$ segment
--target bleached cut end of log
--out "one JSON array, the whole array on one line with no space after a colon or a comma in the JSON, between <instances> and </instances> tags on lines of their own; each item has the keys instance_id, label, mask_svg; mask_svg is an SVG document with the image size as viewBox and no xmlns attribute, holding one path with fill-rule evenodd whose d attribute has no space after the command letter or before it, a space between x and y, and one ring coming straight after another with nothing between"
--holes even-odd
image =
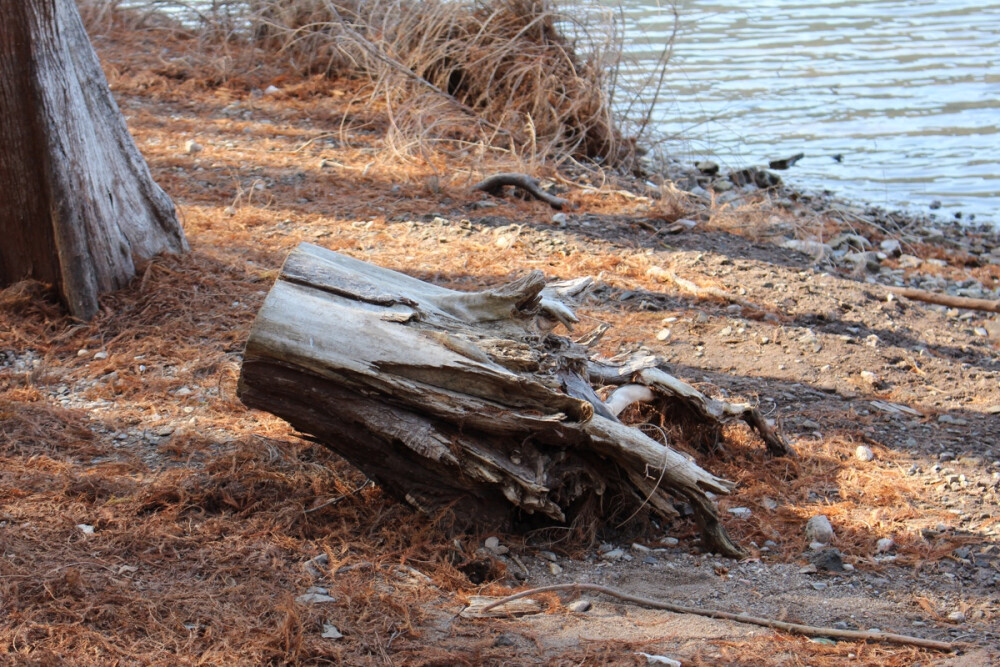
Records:
<instances>
[{"instance_id":1,"label":"bleached cut end of log","mask_svg":"<svg viewBox=\"0 0 1000 667\"><path fill-rule=\"evenodd\" d=\"M668 376L654 373L656 361L633 360L620 367L600 366L605 375L647 385L631 387L606 406L589 382L596 370L584 346L548 332L539 322L556 316L575 321L571 308L561 301L582 293L588 284L585 280L547 287L537 271L500 287L473 293L456 292L304 243L292 253L258 314L247 344L237 393L245 404L282 416L307 437L340 454L391 493L427 513L451 512L458 526L475 524L505 527L567 525L594 529L602 522L634 516L640 508L666 519L675 515L674 499L680 498L694 506L708 548L731 556L743 553L727 537L708 493L728 494L733 483L712 475L682 454L619 422L614 411L631 402L669 390L700 407L695 412L713 425L742 411L691 392Z\"/></svg>"}]
</instances>

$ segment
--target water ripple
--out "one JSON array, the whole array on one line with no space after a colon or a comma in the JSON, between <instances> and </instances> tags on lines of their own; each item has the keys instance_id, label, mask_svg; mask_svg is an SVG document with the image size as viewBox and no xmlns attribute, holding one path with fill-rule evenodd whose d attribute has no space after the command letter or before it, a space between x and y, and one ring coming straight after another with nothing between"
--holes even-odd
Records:
<instances>
[{"instance_id":1,"label":"water ripple","mask_svg":"<svg viewBox=\"0 0 1000 667\"><path fill-rule=\"evenodd\" d=\"M763 0L755 3L678 1L681 25L657 122L666 134L683 138L674 150L692 158L709 155L737 167L803 151L808 155L789 173L792 180L808 188L830 188L843 195L889 206L923 207L938 198L950 209L995 219L1000 180L1000 3L970 1L833 0L821 6L794 0ZM647 0L624 0L630 55L640 62L634 80L652 67L673 30L672 16Z\"/></svg>"}]
</instances>

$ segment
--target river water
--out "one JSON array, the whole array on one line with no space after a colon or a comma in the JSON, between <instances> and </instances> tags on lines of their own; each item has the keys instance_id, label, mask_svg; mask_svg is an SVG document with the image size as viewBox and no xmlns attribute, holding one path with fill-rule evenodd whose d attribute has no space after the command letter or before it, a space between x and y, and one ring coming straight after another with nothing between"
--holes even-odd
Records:
<instances>
[{"instance_id":1,"label":"river water","mask_svg":"<svg viewBox=\"0 0 1000 667\"><path fill-rule=\"evenodd\" d=\"M782 176L789 182L811 190L829 189L844 197L889 207L925 211L936 200L943 204L939 214L1000 223L1000 2L968 0L829 0L823 4L797 0L757 0L753 2L678 0L679 29L655 117L658 129L671 137L666 149L673 155L693 160L707 157L731 167L758 165L803 152L806 156ZM673 27L673 16L649 0L622 0L630 52L641 70L653 67Z\"/></svg>"}]
</instances>

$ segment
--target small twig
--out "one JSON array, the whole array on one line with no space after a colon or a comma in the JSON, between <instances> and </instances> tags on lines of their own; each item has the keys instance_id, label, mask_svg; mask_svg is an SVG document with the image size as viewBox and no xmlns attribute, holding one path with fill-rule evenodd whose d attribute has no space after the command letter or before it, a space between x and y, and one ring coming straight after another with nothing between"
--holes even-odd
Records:
<instances>
[{"instance_id":1,"label":"small twig","mask_svg":"<svg viewBox=\"0 0 1000 667\"><path fill-rule=\"evenodd\" d=\"M305 513L311 513L323 508L337 503L346 498L354 495L358 493L370 484L372 483L370 479L366 479L365 482L355 489L349 492L336 497L324 503L306 510Z\"/></svg>"},{"instance_id":2,"label":"small twig","mask_svg":"<svg viewBox=\"0 0 1000 667\"><path fill-rule=\"evenodd\" d=\"M551 195L540 188L537 180L525 174L513 173L500 173L489 177L476 185L471 189L482 191L492 195L499 195L503 187L508 185L521 188L537 199L545 202L555 209L561 209L568 204L568 200Z\"/></svg>"},{"instance_id":3,"label":"small twig","mask_svg":"<svg viewBox=\"0 0 1000 667\"><path fill-rule=\"evenodd\" d=\"M912 288L885 286L888 291L909 299L957 308L995 312L1000 313L1000 300L992 300L953 296Z\"/></svg>"},{"instance_id":4,"label":"small twig","mask_svg":"<svg viewBox=\"0 0 1000 667\"><path fill-rule=\"evenodd\" d=\"M945 651L952 651L967 644L945 642L879 631L856 631L805 625L752 616L742 613L735 613L678 605L634 596L603 585L580 583L571 583L546 586L523 591L497 600L483 607L480 611L484 613L491 609L523 597L546 592L561 591L572 591L578 593L585 590L608 595L629 602L656 609L660 609L676 613L691 614L762 626L808 636L815 636L865 641L875 641L908 645Z\"/></svg>"},{"instance_id":5,"label":"small twig","mask_svg":"<svg viewBox=\"0 0 1000 667\"><path fill-rule=\"evenodd\" d=\"M759 305L716 287L702 287L689 280L679 277L672 271L653 266L646 272L649 276L662 281L669 282L699 298L709 296L740 305L746 308L756 311L763 310Z\"/></svg>"}]
</instances>

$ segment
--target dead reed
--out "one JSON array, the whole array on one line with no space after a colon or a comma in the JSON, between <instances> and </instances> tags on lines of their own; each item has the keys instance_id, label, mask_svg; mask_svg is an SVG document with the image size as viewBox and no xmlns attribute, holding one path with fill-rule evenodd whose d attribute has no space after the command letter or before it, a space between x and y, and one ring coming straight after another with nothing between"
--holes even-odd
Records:
<instances>
[{"instance_id":1,"label":"dead reed","mask_svg":"<svg viewBox=\"0 0 1000 667\"><path fill-rule=\"evenodd\" d=\"M389 120L385 144L395 155L433 163L437 150L474 158L490 153L520 164L527 171L574 162L621 171L634 171L671 45L666 45L662 66L621 104L614 98L624 90L625 34L619 14L594 2L562 10L551 0L301 0L217 0L202 3L152 2L148 0L85 0L81 6L92 32L124 25L136 29L147 26L184 32L193 40L191 58L213 63L222 79L240 78L260 68L284 68L284 74L361 78L366 84L359 94L385 109Z\"/></svg>"}]
</instances>

